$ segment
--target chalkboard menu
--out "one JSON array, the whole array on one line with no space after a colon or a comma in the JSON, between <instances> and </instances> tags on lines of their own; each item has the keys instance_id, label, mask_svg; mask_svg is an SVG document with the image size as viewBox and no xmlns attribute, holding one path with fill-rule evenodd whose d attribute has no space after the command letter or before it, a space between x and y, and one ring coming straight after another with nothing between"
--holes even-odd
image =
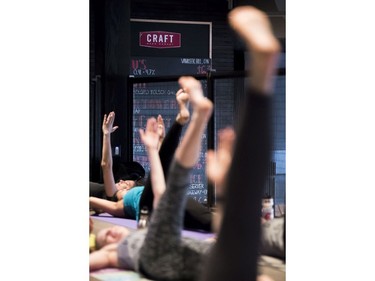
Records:
<instances>
[{"instance_id":1,"label":"chalkboard menu","mask_svg":"<svg viewBox=\"0 0 375 281\"><path fill-rule=\"evenodd\" d=\"M175 120L178 110L178 106L175 97L176 92L179 88L177 82L162 82L158 83L151 83L133 84L133 158L133 160L142 164L146 171L149 172L150 168L146 150L140 139L139 132L139 128L145 128L147 119L151 117L157 117L160 113L164 120L166 131L167 132ZM205 173L205 153L207 149L207 137L205 132L202 141L202 148L200 157L198 162L190 176L190 185L188 191L188 195L192 197L198 201L204 203L207 199L207 185ZM183 136L187 126L185 126L181 136Z\"/></svg>"},{"instance_id":2,"label":"chalkboard menu","mask_svg":"<svg viewBox=\"0 0 375 281\"><path fill-rule=\"evenodd\" d=\"M199 74L206 74L211 68L211 58L191 58L179 57L181 58L167 57L158 58L150 57L132 57L131 61L130 70L130 74L135 77L152 77L174 75L184 75L188 74L192 75Z\"/></svg>"},{"instance_id":3,"label":"chalkboard menu","mask_svg":"<svg viewBox=\"0 0 375 281\"><path fill-rule=\"evenodd\" d=\"M153 21L132 19L131 24L131 63L129 67L131 77L155 77L206 74L211 68L211 23ZM145 128L148 118L162 115L165 123L166 131L171 127L179 111L175 96L179 88L177 81L133 84L133 160L141 163L148 173L150 169L146 150L139 136L139 128ZM188 191L189 196L202 203L207 202L207 181L205 173L205 154L207 150L207 136L205 132L202 141L202 146L200 158L190 177L190 185ZM201 81L205 90L206 88L205 81ZM181 133L183 137L187 125Z\"/></svg>"}]
</instances>

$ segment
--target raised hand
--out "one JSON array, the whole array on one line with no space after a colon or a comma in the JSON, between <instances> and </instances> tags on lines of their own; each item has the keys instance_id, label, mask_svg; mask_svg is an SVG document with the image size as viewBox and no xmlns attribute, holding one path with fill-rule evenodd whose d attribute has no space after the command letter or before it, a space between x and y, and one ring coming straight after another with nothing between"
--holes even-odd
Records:
<instances>
[{"instance_id":1,"label":"raised hand","mask_svg":"<svg viewBox=\"0 0 375 281\"><path fill-rule=\"evenodd\" d=\"M212 183L216 184L216 190L218 195L223 195L224 184L225 184L227 173L231 164L232 160L232 155L235 138L235 133L233 129L228 127L220 130L218 134L219 141L218 142L218 147L216 151L210 150L207 152L206 159L206 174L208 178Z\"/></svg>"},{"instance_id":2,"label":"raised hand","mask_svg":"<svg viewBox=\"0 0 375 281\"><path fill-rule=\"evenodd\" d=\"M107 135L112 133L119 128L117 127L119 126L113 126L113 125L115 118L115 114L113 111L108 114L108 117L106 113L104 116L102 127L103 134Z\"/></svg>"},{"instance_id":3,"label":"raised hand","mask_svg":"<svg viewBox=\"0 0 375 281\"><path fill-rule=\"evenodd\" d=\"M157 120L157 131L159 136L159 140L158 149L160 149L160 147L165 137L165 126L164 121L161 115L158 115Z\"/></svg>"},{"instance_id":4,"label":"raised hand","mask_svg":"<svg viewBox=\"0 0 375 281\"><path fill-rule=\"evenodd\" d=\"M158 130L158 124L157 120L153 117L152 117L147 120L147 122L145 130L141 129L139 129L139 133L142 141L144 145L145 145L147 149L154 149L152 148L158 149L159 142L160 136Z\"/></svg>"}]
</instances>

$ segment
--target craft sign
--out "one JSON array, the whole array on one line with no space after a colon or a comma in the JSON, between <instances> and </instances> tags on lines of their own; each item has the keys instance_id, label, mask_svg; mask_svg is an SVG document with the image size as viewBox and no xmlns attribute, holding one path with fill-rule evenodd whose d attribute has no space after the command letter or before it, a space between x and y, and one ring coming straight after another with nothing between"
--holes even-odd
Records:
<instances>
[{"instance_id":1,"label":"craft sign","mask_svg":"<svg viewBox=\"0 0 375 281\"><path fill-rule=\"evenodd\" d=\"M130 34L130 53L131 57L154 57L159 58L163 57L186 58L211 58L211 22L190 22L168 21L155 20L135 19L131 19Z\"/></svg>"},{"instance_id":2,"label":"craft sign","mask_svg":"<svg viewBox=\"0 0 375 281\"><path fill-rule=\"evenodd\" d=\"M181 46L181 34L179 33L164 31L145 31L139 33L139 46L143 47L156 48L162 49L163 48L180 48Z\"/></svg>"}]
</instances>

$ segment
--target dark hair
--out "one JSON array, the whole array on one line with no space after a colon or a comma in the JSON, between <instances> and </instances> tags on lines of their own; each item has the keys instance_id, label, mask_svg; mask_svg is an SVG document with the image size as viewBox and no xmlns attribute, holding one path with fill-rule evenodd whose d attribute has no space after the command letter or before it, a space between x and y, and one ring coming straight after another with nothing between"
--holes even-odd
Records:
<instances>
[{"instance_id":1,"label":"dark hair","mask_svg":"<svg viewBox=\"0 0 375 281\"><path fill-rule=\"evenodd\" d=\"M132 180L136 181L136 182L145 177L145 171L141 164L137 162L133 161L131 162L118 162L113 166L114 170L115 181L124 180Z\"/></svg>"},{"instance_id":2,"label":"dark hair","mask_svg":"<svg viewBox=\"0 0 375 281\"><path fill-rule=\"evenodd\" d=\"M135 181L135 186L143 186L145 183L145 178L140 175L136 173L133 173L127 176L124 176L119 179L124 180L131 180Z\"/></svg>"},{"instance_id":3,"label":"dark hair","mask_svg":"<svg viewBox=\"0 0 375 281\"><path fill-rule=\"evenodd\" d=\"M143 177L139 178L139 179L135 181L135 186L144 186L145 185L145 181L146 182L144 177Z\"/></svg>"}]
</instances>

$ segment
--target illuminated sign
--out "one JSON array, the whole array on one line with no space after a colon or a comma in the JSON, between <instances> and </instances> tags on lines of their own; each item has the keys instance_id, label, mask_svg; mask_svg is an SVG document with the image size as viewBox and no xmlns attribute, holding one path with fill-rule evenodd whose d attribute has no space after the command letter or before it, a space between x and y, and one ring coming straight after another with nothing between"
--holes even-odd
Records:
<instances>
[{"instance_id":1,"label":"illuminated sign","mask_svg":"<svg viewBox=\"0 0 375 281\"><path fill-rule=\"evenodd\" d=\"M161 31L146 31L142 32L139 32L139 46L143 47L154 48L162 49L167 48L180 48L181 46L181 35L180 33Z\"/></svg>"}]
</instances>

